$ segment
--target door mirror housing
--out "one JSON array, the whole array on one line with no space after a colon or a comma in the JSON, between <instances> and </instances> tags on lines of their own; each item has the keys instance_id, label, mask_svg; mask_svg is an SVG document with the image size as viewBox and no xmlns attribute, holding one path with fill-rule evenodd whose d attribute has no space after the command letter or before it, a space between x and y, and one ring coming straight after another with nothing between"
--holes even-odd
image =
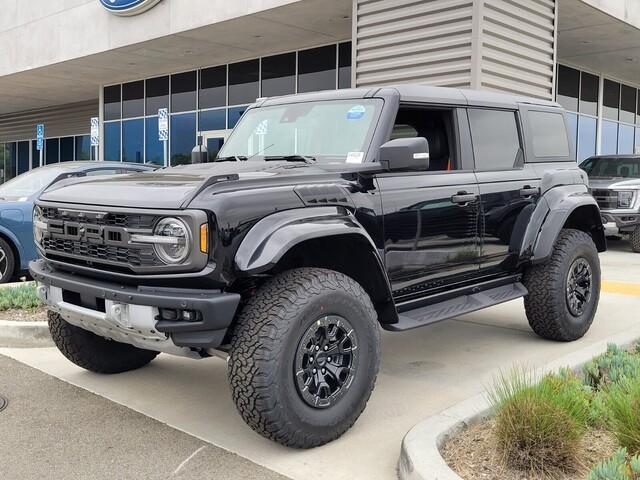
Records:
<instances>
[{"instance_id":1,"label":"door mirror housing","mask_svg":"<svg viewBox=\"0 0 640 480\"><path fill-rule=\"evenodd\" d=\"M391 140L382 145L379 150L379 159L384 168L390 171L427 170L429 166L429 144L426 138L422 137L414 137L412 138L402 138Z\"/></svg>"}]
</instances>

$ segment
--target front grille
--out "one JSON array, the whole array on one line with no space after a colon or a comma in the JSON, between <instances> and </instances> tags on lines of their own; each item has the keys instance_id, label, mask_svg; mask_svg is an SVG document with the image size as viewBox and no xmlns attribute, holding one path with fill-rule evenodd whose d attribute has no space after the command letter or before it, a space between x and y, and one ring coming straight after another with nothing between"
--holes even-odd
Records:
<instances>
[{"instance_id":1,"label":"front grille","mask_svg":"<svg viewBox=\"0 0 640 480\"><path fill-rule=\"evenodd\" d=\"M618 192L610 190L604 189L592 189L592 195L595 199L601 209L614 209L618 208Z\"/></svg>"},{"instance_id":2,"label":"front grille","mask_svg":"<svg viewBox=\"0 0 640 480\"><path fill-rule=\"evenodd\" d=\"M132 244L128 242L129 234L137 234L150 235L159 216L150 214L102 212L42 206L42 217L49 225L48 232L44 234L41 245L47 258L68 263L118 272L134 272L138 269L148 267L159 267L165 264L158 258L152 245L146 244Z\"/></svg>"}]
</instances>

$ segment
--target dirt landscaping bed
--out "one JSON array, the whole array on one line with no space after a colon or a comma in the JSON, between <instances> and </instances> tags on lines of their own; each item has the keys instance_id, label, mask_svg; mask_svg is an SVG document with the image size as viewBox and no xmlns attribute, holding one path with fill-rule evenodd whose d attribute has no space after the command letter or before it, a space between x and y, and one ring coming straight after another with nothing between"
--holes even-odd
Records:
<instances>
[{"instance_id":1,"label":"dirt landscaping bed","mask_svg":"<svg viewBox=\"0 0 640 480\"><path fill-rule=\"evenodd\" d=\"M440 453L450 468L465 480L640 480L640 345L624 350L610 344L608 351L589 362L578 372L565 369L541 377L522 369L515 369L496 378L493 387L488 391L493 413L491 417L465 428L441 446Z\"/></svg>"},{"instance_id":2,"label":"dirt landscaping bed","mask_svg":"<svg viewBox=\"0 0 640 480\"><path fill-rule=\"evenodd\" d=\"M9 309L0 311L0 321L9 321L32 322L40 322L47 321L47 311L44 307L40 307L33 309Z\"/></svg>"}]
</instances>

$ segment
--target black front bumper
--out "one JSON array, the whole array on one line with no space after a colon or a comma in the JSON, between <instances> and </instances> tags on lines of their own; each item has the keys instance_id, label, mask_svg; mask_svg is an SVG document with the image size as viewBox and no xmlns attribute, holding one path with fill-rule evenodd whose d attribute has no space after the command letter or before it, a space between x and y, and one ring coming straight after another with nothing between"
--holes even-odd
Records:
<instances>
[{"instance_id":1,"label":"black front bumper","mask_svg":"<svg viewBox=\"0 0 640 480\"><path fill-rule=\"evenodd\" d=\"M605 226L608 224L613 227L617 228L620 233L631 233L640 223L640 213L631 212L633 213L610 213L606 211L601 211L602 221Z\"/></svg>"},{"instance_id":2,"label":"black front bumper","mask_svg":"<svg viewBox=\"0 0 640 480\"><path fill-rule=\"evenodd\" d=\"M126 304L149 306L165 309L200 311L201 320L192 322L159 320L156 324L156 330L170 335L175 345L196 348L216 348L221 344L233 320L241 298L239 294L213 290L180 289L142 286L134 287L107 282L54 269L42 259L29 263L29 269L34 280L43 284L60 288L79 297L85 307L98 304L100 299L106 299Z\"/></svg>"}]
</instances>

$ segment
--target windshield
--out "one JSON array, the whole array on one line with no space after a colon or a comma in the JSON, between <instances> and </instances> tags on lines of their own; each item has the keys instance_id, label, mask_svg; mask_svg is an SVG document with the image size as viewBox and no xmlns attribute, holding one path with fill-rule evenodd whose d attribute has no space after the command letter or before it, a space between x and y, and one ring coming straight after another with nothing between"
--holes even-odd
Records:
<instances>
[{"instance_id":1,"label":"windshield","mask_svg":"<svg viewBox=\"0 0 640 480\"><path fill-rule=\"evenodd\" d=\"M589 177L604 177L627 178L640 178L640 157L633 158L590 158L584 161L580 166L587 173Z\"/></svg>"},{"instance_id":2,"label":"windshield","mask_svg":"<svg viewBox=\"0 0 640 480\"><path fill-rule=\"evenodd\" d=\"M47 167L49 168L39 168L20 175L0 186L0 198L13 197L28 197L46 187L62 173L69 170L66 168Z\"/></svg>"},{"instance_id":3,"label":"windshield","mask_svg":"<svg viewBox=\"0 0 640 480\"><path fill-rule=\"evenodd\" d=\"M229 139L220 151L218 158L238 157L242 159L258 159L297 156L311 157L319 161L330 162L346 162L361 163L364 159L368 144L383 105L382 99L359 99L357 100L339 100L299 103L250 109L245 113Z\"/></svg>"}]
</instances>

